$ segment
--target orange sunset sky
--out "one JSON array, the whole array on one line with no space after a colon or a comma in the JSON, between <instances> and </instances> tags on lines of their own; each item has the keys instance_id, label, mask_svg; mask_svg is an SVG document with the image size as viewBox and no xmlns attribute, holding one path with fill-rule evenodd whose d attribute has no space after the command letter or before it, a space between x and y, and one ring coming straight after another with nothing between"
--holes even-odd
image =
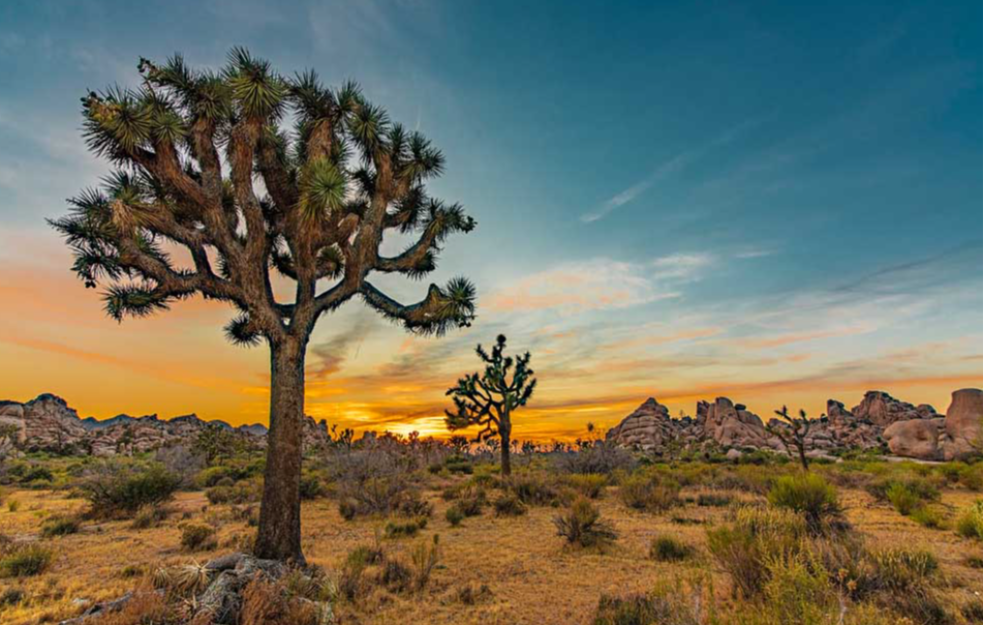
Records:
<instances>
[{"instance_id":1,"label":"orange sunset sky","mask_svg":"<svg viewBox=\"0 0 983 625\"><path fill-rule=\"evenodd\" d=\"M236 424L267 422L269 360L265 345L245 350L225 342L222 329L234 311L200 299L178 302L169 312L117 324L104 314L99 290L86 290L71 272L72 256L45 220L67 214L67 200L109 173L110 165L89 155L80 131L79 97L108 85L139 86L138 58L162 61L179 50L191 66L219 69L232 45L245 45L287 76L310 66L334 88L351 77L396 120L424 133L446 156L446 172L427 187L433 197L462 204L478 228L447 240L435 271L423 283L381 276L376 285L403 302L418 302L429 284L467 275L478 289L477 321L440 339L410 336L353 300L320 321L307 357L307 413L342 427L444 436L445 389L479 365L473 347L506 333L511 351L531 350L539 384L532 402L514 418L518 439L569 439L584 434L587 422L609 428L652 395L676 414L694 414L697 400L728 396L767 420L783 404L818 417L832 397L852 408L869 389L945 411L954 389L983 386L983 103L978 3L952 8L845 3L841 6L645 3L576 4L426 1L247 4L232 11L222 1L163 3L5 3L0 8L0 358L0 399L26 401L46 391L61 396L83 416L195 414ZM385 240L384 255L402 251L407 239Z\"/></svg>"}]
</instances>

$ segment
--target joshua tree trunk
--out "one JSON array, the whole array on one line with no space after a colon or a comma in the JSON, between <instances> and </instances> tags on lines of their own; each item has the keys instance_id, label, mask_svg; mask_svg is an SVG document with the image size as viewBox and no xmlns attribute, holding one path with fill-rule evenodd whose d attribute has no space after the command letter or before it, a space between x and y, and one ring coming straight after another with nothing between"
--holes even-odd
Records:
<instances>
[{"instance_id":1,"label":"joshua tree trunk","mask_svg":"<svg viewBox=\"0 0 983 625\"><path fill-rule=\"evenodd\" d=\"M511 423L507 412L502 415L502 422L500 431L501 439L501 474L508 477L511 473L510 449L511 443Z\"/></svg>"},{"instance_id":2,"label":"joshua tree trunk","mask_svg":"<svg viewBox=\"0 0 983 625\"><path fill-rule=\"evenodd\" d=\"M304 396L304 368L306 344L292 339L271 347L271 372L270 425L263 497L255 552L258 557L284 561L305 562L300 543L300 485L303 444Z\"/></svg>"}]
</instances>

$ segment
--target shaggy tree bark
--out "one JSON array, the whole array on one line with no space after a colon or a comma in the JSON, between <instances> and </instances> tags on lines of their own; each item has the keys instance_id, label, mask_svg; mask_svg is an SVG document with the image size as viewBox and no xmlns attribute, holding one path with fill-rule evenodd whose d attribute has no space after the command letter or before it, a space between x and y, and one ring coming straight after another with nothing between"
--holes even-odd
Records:
<instances>
[{"instance_id":1,"label":"shaggy tree bark","mask_svg":"<svg viewBox=\"0 0 983 625\"><path fill-rule=\"evenodd\" d=\"M458 205L447 206L426 194L425 181L443 171L443 156L421 135L390 122L384 110L368 102L353 83L335 91L322 86L312 71L287 79L242 49L234 49L222 73L190 70L178 56L161 66L141 59L142 86L135 91L117 89L87 95L82 101L85 133L90 150L121 167L107 179L104 190L87 190L71 201L72 213L50 223L63 233L75 256L74 270L89 288L106 283L106 309L113 318L154 313L195 294L230 304L240 312L225 329L230 340L245 347L267 342L271 355L269 450L257 546L259 557L301 561L299 488L304 428L304 368L307 345L318 319L356 296L379 313L414 332L434 334L469 325L474 315L474 287L461 277L441 287L431 284L423 301L404 306L367 281L372 272L421 277L434 270L442 241L453 232L470 232L476 224ZM386 232L417 233L416 242L394 258L381 256L379 250ZM280 302L273 295L273 280L294 281L294 301ZM288 107L297 115L291 135L278 126ZM190 259L190 267L177 267L169 252L182 247Z\"/></svg>"},{"instance_id":2,"label":"shaggy tree bark","mask_svg":"<svg viewBox=\"0 0 983 625\"><path fill-rule=\"evenodd\" d=\"M533 394L537 381L532 376L535 372L528 366L532 356L528 352L515 358L503 356L507 338L500 334L490 356L479 344L476 351L486 366L483 375L476 373L468 375L458 380L458 384L447 391L446 395L453 396L455 412L446 411L446 425L451 431L476 426L481 427L474 441L479 442L498 437L501 445L501 473L506 476L511 475L511 451L512 413L518 408L525 405Z\"/></svg>"}]
</instances>

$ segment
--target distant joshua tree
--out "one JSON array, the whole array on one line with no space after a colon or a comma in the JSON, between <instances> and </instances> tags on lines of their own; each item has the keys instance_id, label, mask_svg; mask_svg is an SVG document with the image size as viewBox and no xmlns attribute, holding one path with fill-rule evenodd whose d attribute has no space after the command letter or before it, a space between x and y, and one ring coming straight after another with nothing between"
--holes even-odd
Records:
<instances>
[{"instance_id":1,"label":"distant joshua tree","mask_svg":"<svg viewBox=\"0 0 983 625\"><path fill-rule=\"evenodd\" d=\"M453 397L455 412L446 411L446 425L451 431L479 425L480 429L474 441L500 446L501 454L501 473L507 477L511 472L510 454L511 450L512 413L526 404L533 394L536 384L533 370L529 368L531 356L528 352L515 358L503 355L506 345L506 337L500 334L490 356L479 343L476 352L485 364L484 374L473 373L459 379L457 385L448 390L446 394Z\"/></svg>"},{"instance_id":2,"label":"distant joshua tree","mask_svg":"<svg viewBox=\"0 0 983 625\"><path fill-rule=\"evenodd\" d=\"M806 439L812 423L807 417L806 412L800 409L800 418L791 417L786 406L783 406L781 410L776 410L775 414L782 418L788 427L777 427L770 425L766 426L766 430L780 440L790 456L797 455L804 470L808 472L809 464L806 454L807 448Z\"/></svg>"},{"instance_id":3,"label":"distant joshua tree","mask_svg":"<svg viewBox=\"0 0 983 625\"><path fill-rule=\"evenodd\" d=\"M142 58L138 67L143 79L138 90L115 88L82 97L83 128L89 149L120 168L104 180L104 190L86 190L70 201L72 213L50 224L64 235L75 256L74 270L89 288L104 282L106 311L115 319L149 315L195 295L232 304L239 314L225 329L232 343L249 347L265 341L271 352L270 426L265 484L255 554L260 557L303 562L300 537L300 490L306 349L317 320L357 295L375 311L417 333L440 334L451 328L469 325L474 315L475 289L465 278L454 278L444 288L431 284L423 301L409 305L399 303L368 280L372 272L419 278L434 270L442 242L452 233L472 231L476 223L457 205L447 205L428 196L425 183L443 171L444 156L421 135L391 121L383 109L369 102L352 82L337 90L324 87L313 71L286 78L244 49L234 48L223 71L191 70L179 55L160 66ZM414 233L419 237L403 252L390 258L379 254L386 232ZM293 301L278 301L273 286L293 283ZM170 253L178 248L188 260L182 264ZM286 119L294 123L289 133L280 126Z\"/></svg>"}]
</instances>

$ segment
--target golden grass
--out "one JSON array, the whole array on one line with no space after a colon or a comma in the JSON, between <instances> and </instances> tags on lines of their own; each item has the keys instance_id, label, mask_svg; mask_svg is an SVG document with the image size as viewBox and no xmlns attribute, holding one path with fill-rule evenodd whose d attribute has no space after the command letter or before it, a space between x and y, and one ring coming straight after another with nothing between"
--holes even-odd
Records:
<instances>
[{"instance_id":1,"label":"golden grass","mask_svg":"<svg viewBox=\"0 0 983 625\"><path fill-rule=\"evenodd\" d=\"M419 538L384 542L385 550L407 562L414 544L439 532L442 558L425 593L392 595L378 588L357 605L339 605L336 610L349 624L378 625L405 622L461 625L590 623L600 595L649 591L658 583L701 570L711 573L716 594L724 601L729 592L725 576L713 570L705 555L705 525L672 523L674 514L711 523L723 521L727 509L688 505L657 515L627 510L610 488L596 504L619 533L619 540L603 553L565 548L551 521L557 509L534 506L522 517L495 517L489 510L453 529L444 517L448 505L435 490L427 495L437 509ZM55 621L77 615L83 609L72 600L102 601L116 598L139 584L125 568L202 562L231 549L223 545L235 535L251 531L244 522L233 519L227 506L208 506L203 493L181 493L171 505L173 512L158 528L132 529L129 521L85 522L80 533L48 540L57 557L49 571L35 578L0 580L0 594L8 588L24 589L27 599L16 607L0 608L0 622L12 625ZM983 547L948 530L929 530L902 516L885 504L877 504L863 491L844 490L840 492L849 522L875 543L924 547L936 554L955 594L983 588L983 571L964 565L966 555L983 554ZM323 499L303 504L304 550L309 561L335 572L354 547L373 543L385 519L343 521L334 501ZM83 503L52 491L14 491L8 494L22 503L15 513L0 509L0 532L20 540L36 537L43 519L53 514L70 514L83 509ZM221 519L218 549L191 554L181 549L180 540L185 514L198 523ZM673 536L698 548L697 558L679 563L661 563L648 559L650 540L659 535ZM943 494L943 505L955 510L968 506L978 495L952 490ZM462 589L487 584L493 594L469 606L458 599Z\"/></svg>"}]
</instances>

